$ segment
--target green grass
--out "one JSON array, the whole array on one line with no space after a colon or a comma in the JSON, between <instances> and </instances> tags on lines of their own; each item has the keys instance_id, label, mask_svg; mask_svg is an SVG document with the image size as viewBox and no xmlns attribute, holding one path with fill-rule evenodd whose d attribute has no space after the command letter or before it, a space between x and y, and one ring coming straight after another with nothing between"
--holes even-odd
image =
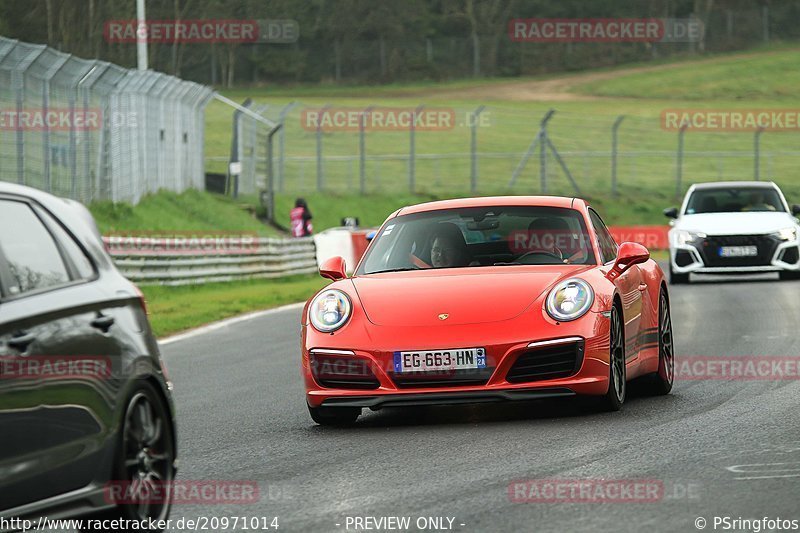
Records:
<instances>
[{"instance_id":1,"label":"green grass","mask_svg":"<svg viewBox=\"0 0 800 533\"><path fill-rule=\"evenodd\" d=\"M624 75L608 80L584 84L576 88L581 93L613 97L695 100L726 99L745 99L749 101L773 101L796 100L800 94L800 71L796 68L800 60L800 49L776 51L752 55L743 54L700 63L690 63L654 72L646 72Z\"/></svg>"},{"instance_id":2,"label":"green grass","mask_svg":"<svg viewBox=\"0 0 800 533\"><path fill-rule=\"evenodd\" d=\"M145 197L135 206L125 203L98 202L92 203L89 207L98 224L101 234L120 234L126 232L164 232L203 231L256 233L262 236L271 236L277 233L275 229L260 222L253 214L254 203L238 202L227 197L194 190L188 190L180 194L168 191L162 191Z\"/></svg>"},{"instance_id":3,"label":"green grass","mask_svg":"<svg viewBox=\"0 0 800 533\"><path fill-rule=\"evenodd\" d=\"M317 275L305 275L277 279L227 282L190 286L169 287L159 286L145 286L141 288L147 301L151 324L157 337L161 337L196 327L200 325L255 310L267 309L305 300L329 282Z\"/></svg>"}]
</instances>

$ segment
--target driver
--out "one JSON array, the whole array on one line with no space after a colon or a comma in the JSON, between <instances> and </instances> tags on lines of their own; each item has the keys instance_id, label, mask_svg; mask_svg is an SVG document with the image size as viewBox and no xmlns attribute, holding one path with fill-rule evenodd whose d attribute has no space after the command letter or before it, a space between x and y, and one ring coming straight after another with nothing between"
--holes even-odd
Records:
<instances>
[{"instance_id":1,"label":"driver","mask_svg":"<svg viewBox=\"0 0 800 533\"><path fill-rule=\"evenodd\" d=\"M432 234L431 255L431 263L434 268L457 267L466 266L470 265L469 254L463 234L459 228L455 224L447 222L437 224Z\"/></svg>"},{"instance_id":2,"label":"driver","mask_svg":"<svg viewBox=\"0 0 800 533\"><path fill-rule=\"evenodd\" d=\"M759 192L752 192L748 197L748 202L746 206L741 211L774 211L776 210L775 206L771 205L766 201L763 193Z\"/></svg>"},{"instance_id":3,"label":"driver","mask_svg":"<svg viewBox=\"0 0 800 533\"><path fill-rule=\"evenodd\" d=\"M560 246L564 247L570 244L569 240L572 239L572 233L566 220L560 217L540 217L530 223L528 229L531 245L528 253L533 252L546 253L554 256L562 261L567 262L569 259L559 247Z\"/></svg>"}]
</instances>

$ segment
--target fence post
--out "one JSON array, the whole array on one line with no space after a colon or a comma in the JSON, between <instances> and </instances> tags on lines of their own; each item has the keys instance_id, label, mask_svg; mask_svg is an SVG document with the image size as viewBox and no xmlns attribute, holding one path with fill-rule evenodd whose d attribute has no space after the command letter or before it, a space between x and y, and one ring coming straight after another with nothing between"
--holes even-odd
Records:
<instances>
[{"instance_id":1,"label":"fence post","mask_svg":"<svg viewBox=\"0 0 800 533\"><path fill-rule=\"evenodd\" d=\"M679 130L678 141L677 163L676 176L676 199L680 200L682 189L682 166L683 162L684 140L684 134L689 124L684 123Z\"/></svg>"},{"instance_id":2,"label":"fence post","mask_svg":"<svg viewBox=\"0 0 800 533\"><path fill-rule=\"evenodd\" d=\"M555 109L550 109L542 120L540 126L540 171L541 193L546 195L547 191L546 159L547 133L547 123L555 112Z\"/></svg>"},{"instance_id":3,"label":"fence post","mask_svg":"<svg viewBox=\"0 0 800 533\"><path fill-rule=\"evenodd\" d=\"M415 121L417 113L421 112L424 107L424 104L420 104L415 110L412 116L410 127L410 143L408 175L410 193L414 195L415 189Z\"/></svg>"},{"instance_id":4,"label":"fence post","mask_svg":"<svg viewBox=\"0 0 800 533\"><path fill-rule=\"evenodd\" d=\"M471 193L475 193L477 188L478 172L477 147L477 128L479 116L485 108L485 106L481 104L471 115L471 149L470 153L471 159L471 176L470 187Z\"/></svg>"},{"instance_id":5,"label":"fence post","mask_svg":"<svg viewBox=\"0 0 800 533\"><path fill-rule=\"evenodd\" d=\"M274 195L275 191L274 184L273 155L273 136L282 129L283 123L279 123L267 133L267 180L266 203L262 197L262 204L266 208L268 221L275 223L275 216Z\"/></svg>"},{"instance_id":6,"label":"fence post","mask_svg":"<svg viewBox=\"0 0 800 533\"><path fill-rule=\"evenodd\" d=\"M366 177L365 173L366 155L365 135L366 117L375 106L370 106L363 110L360 116L359 125L359 186L360 194L365 194L366 188Z\"/></svg>"},{"instance_id":7,"label":"fence post","mask_svg":"<svg viewBox=\"0 0 800 533\"><path fill-rule=\"evenodd\" d=\"M612 142L611 165L611 192L614 197L618 196L617 181L617 166L618 144L618 129L625 117L625 115L619 115L612 126Z\"/></svg>"},{"instance_id":8,"label":"fence post","mask_svg":"<svg viewBox=\"0 0 800 533\"><path fill-rule=\"evenodd\" d=\"M317 191L322 191L324 187L322 151L322 133L321 122L325 112L330 106L330 104L325 104L320 110L317 121L316 134L316 147L317 169L316 167L317 175Z\"/></svg>"},{"instance_id":9,"label":"fence post","mask_svg":"<svg viewBox=\"0 0 800 533\"><path fill-rule=\"evenodd\" d=\"M283 192L285 179L285 118L289 111L297 105L297 101L293 101L284 106L279 115L279 125L281 126L278 131L279 135L278 140L279 149L278 162L278 190Z\"/></svg>"},{"instance_id":10,"label":"fence post","mask_svg":"<svg viewBox=\"0 0 800 533\"><path fill-rule=\"evenodd\" d=\"M760 181L760 137L764 130L764 127L759 127L756 131L754 135L754 177L755 181Z\"/></svg>"}]
</instances>

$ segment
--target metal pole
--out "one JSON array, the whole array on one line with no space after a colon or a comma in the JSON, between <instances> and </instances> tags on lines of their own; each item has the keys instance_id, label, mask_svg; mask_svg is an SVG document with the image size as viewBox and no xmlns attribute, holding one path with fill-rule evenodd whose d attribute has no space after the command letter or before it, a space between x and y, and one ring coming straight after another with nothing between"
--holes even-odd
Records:
<instances>
[{"instance_id":1,"label":"metal pole","mask_svg":"<svg viewBox=\"0 0 800 533\"><path fill-rule=\"evenodd\" d=\"M147 36L147 31L144 0L137 0L137 35L136 39L137 49L137 62L138 70L142 71L146 71L148 67Z\"/></svg>"},{"instance_id":2,"label":"metal pole","mask_svg":"<svg viewBox=\"0 0 800 533\"><path fill-rule=\"evenodd\" d=\"M533 141L532 141L522 159L513 172L511 179L508 185L509 188L514 186L519 175L524 168L527 162L532 155L537 145L542 139L542 127L556 110L550 109L540 123L540 129Z\"/></svg>"},{"instance_id":3,"label":"metal pole","mask_svg":"<svg viewBox=\"0 0 800 533\"><path fill-rule=\"evenodd\" d=\"M471 179L470 186L471 193L475 194L477 187L478 174L477 147L477 124L480 113L485 109L485 105L480 105L471 115L472 119L471 128Z\"/></svg>"},{"instance_id":4,"label":"metal pole","mask_svg":"<svg viewBox=\"0 0 800 533\"><path fill-rule=\"evenodd\" d=\"M689 124L683 124L679 130L678 143L676 178L676 199L680 199L682 190L682 166L683 162L684 140L684 134Z\"/></svg>"},{"instance_id":5,"label":"metal pole","mask_svg":"<svg viewBox=\"0 0 800 533\"><path fill-rule=\"evenodd\" d=\"M267 133L267 202L266 202L267 218L270 222L275 223L274 188L273 152L273 137L275 133L282 129L282 124L279 124Z\"/></svg>"},{"instance_id":6,"label":"metal pole","mask_svg":"<svg viewBox=\"0 0 800 533\"><path fill-rule=\"evenodd\" d=\"M760 126L754 134L754 177L755 181L760 181L760 137L763 132L764 128Z\"/></svg>"},{"instance_id":7,"label":"metal pole","mask_svg":"<svg viewBox=\"0 0 800 533\"><path fill-rule=\"evenodd\" d=\"M359 123L359 186L360 194L365 194L366 186L365 163L366 165L366 152L365 137L366 117L375 106L370 106L361 112Z\"/></svg>"},{"instance_id":8,"label":"metal pole","mask_svg":"<svg viewBox=\"0 0 800 533\"><path fill-rule=\"evenodd\" d=\"M420 104L413 113L410 129L410 144L408 177L409 181L409 189L412 195L415 191L415 119L417 114L424 108L424 104Z\"/></svg>"},{"instance_id":9,"label":"metal pole","mask_svg":"<svg viewBox=\"0 0 800 533\"><path fill-rule=\"evenodd\" d=\"M612 196L616 197L618 195L617 184L617 158L618 136L618 129L621 123L624 119L626 115L619 115L612 126L612 142L611 165L611 188Z\"/></svg>"},{"instance_id":10,"label":"metal pole","mask_svg":"<svg viewBox=\"0 0 800 533\"><path fill-rule=\"evenodd\" d=\"M546 156L546 150L548 142L546 126L555 111L554 109L550 109L542 120L540 126L540 170L541 194L547 194Z\"/></svg>"},{"instance_id":11,"label":"metal pole","mask_svg":"<svg viewBox=\"0 0 800 533\"><path fill-rule=\"evenodd\" d=\"M282 109L279 115L279 133L278 142L279 146L278 175L278 190L283 192L284 188L285 176L285 118L289 111L297 105L295 101L292 101Z\"/></svg>"}]
</instances>

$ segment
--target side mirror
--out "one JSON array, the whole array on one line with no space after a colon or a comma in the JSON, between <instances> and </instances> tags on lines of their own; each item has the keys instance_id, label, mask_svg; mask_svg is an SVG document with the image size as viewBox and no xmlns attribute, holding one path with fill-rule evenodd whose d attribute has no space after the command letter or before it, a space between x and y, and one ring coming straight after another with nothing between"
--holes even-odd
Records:
<instances>
[{"instance_id":1,"label":"side mirror","mask_svg":"<svg viewBox=\"0 0 800 533\"><path fill-rule=\"evenodd\" d=\"M618 255L612 268L606 275L607 279L612 281L620 276L634 265L646 262L650 257L650 253L645 247L640 244L631 242L623 242L619 249Z\"/></svg>"},{"instance_id":2,"label":"side mirror","mask_svg":"<svg viewBox=\"0 0 800 533\"><path fill-rule=\"evenodd\" d=\"M666 216L673 219L677 219L678 217L678 209L674 207L664 209L663 214Z\"/></svg>"},{"instance_id":3,"label":"side mirror","mask_svg":"<svg viewBox=\"0 0 800 533\"><path fill-rule=\"evenodd\" d=\"M345 261L341 256L336 256L328 259L323 262L319 269L319 272L322 277L336 281L346 278Z\"/></svg>"},{"instance_id":4,"label":"side mirror","mask_svg":"<svg viewBox=\"0 0 800 533\"><path fill-rule=\"evenodd\" d=\"M793 215L798 216L800 216L800 204L795 204L793 205L792 206L792 211Z\"/></svg>"}]
</instances>

